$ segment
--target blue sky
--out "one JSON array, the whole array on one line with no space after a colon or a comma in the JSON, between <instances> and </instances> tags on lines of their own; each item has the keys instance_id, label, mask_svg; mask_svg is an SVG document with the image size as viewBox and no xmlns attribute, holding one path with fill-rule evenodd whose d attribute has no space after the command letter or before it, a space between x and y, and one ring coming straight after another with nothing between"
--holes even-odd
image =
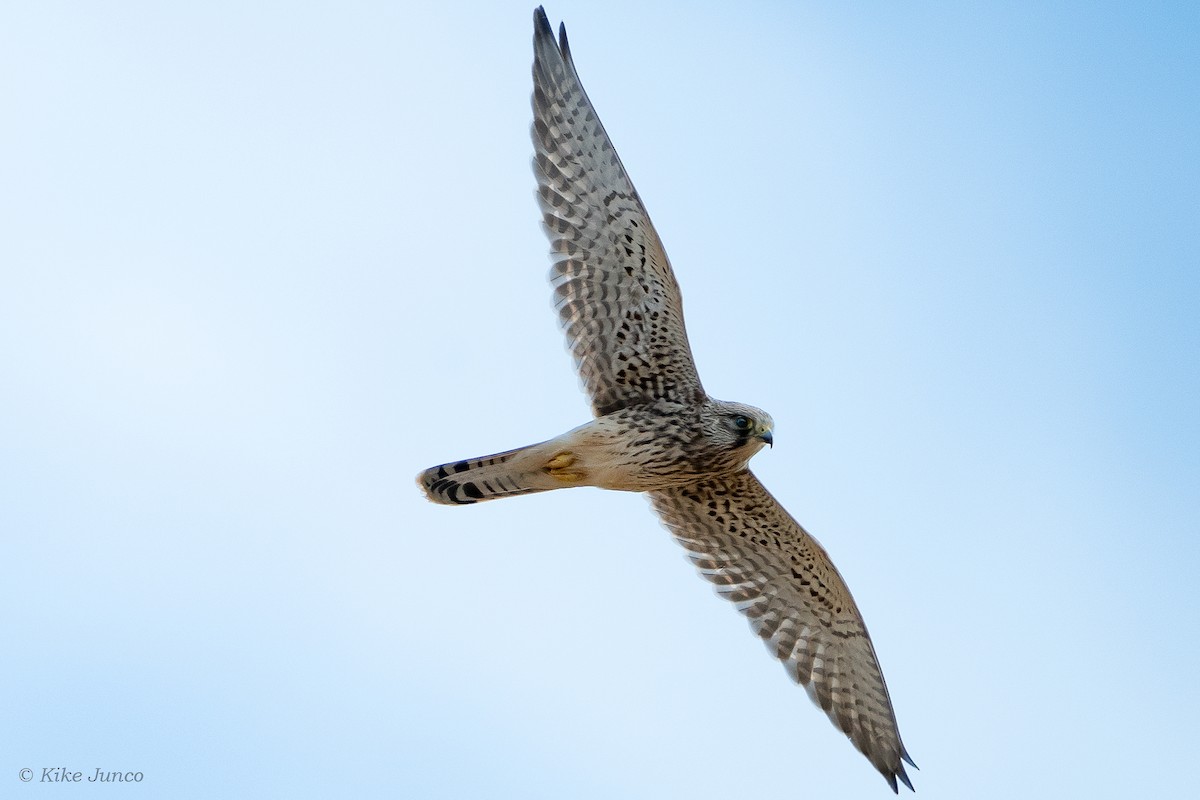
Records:
<instances>
[{"instance_id":1,"label":"blue sky","mask_svg":"<svg viewBox=\"0 0 1200 800\"><path fill-rule=\"evenodd\" d=\"M45 793L17 779L22 767L142 771L142 784L80 790L152 797L557 797L888 796L887 786L755 642L744 621L700 580L640 497L582 489L455 509L425 503L412 482L420 468L546 439L585 421L588 412L552 315L529 159L531 4L99 4L9 3L0 13L0 231L0 528L3 538L0 795ZM829 550L864 611L887 676L922 798L1181 797L1191 790L1200 607L1200 425L1200 15L1192 4L753 4L561 3L546 10L567 23L580 73L667 246L682 286L693 348L709 392L766 408L776 420L776 446L754 459L755 472Z\"/></svg>"}]
</instances>

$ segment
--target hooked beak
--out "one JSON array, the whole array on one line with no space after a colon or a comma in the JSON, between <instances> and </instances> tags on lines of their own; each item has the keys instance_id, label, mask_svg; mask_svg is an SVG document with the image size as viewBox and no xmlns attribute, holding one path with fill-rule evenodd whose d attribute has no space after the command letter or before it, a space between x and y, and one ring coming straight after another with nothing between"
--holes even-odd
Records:
<instances>
[{"instance_id":1,"label":"hooked beak","mask_svg":"<svg viewBox=\"0 0 1200 800\"><path fill-rule=\"evenodd\" d=\"M759 434L758 438L769 446L773 448L773 435L771 430L766 430Z\"/></svg>"}]
</instances>

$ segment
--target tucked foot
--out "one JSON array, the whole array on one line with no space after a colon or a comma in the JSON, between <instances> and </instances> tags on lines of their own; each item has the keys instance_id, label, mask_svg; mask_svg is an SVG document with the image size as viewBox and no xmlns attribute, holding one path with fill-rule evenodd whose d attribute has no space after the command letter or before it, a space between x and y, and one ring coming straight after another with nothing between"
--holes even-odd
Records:
<instances>
[{"instance_id":1,"label":"tucked foot","mask_svg":"<svg viewBox=\"0 0 1200 800\"><path fill-rule=\"evenodd\" d=\"M582 480L584 476L582 471L569 469L576 461L576 457L571 452L561 452L545 463L543 471L555 478L565 483L576 483Z\"/></svg>"}]
</instances>

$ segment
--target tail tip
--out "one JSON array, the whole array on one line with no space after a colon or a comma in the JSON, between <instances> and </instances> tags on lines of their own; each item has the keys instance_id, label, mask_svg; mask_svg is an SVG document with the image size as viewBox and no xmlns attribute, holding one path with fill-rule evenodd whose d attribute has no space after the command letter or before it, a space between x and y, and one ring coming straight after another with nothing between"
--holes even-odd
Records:
<instances>
[{"instance_id":1,"label":"tail tip","mask_svg":"<svg viewBox=\"0 0 1200 800\"><path fill-rule=\"evenodd\" d=\"M456 464L447 464L425 470L417 476L416 483L428 500L435 503L445 505L458 505L471 504L485 498L483 491L473 481L463 481L455 478L454 473L466 471L466 461Z\"/></svg>"}]
</instances>

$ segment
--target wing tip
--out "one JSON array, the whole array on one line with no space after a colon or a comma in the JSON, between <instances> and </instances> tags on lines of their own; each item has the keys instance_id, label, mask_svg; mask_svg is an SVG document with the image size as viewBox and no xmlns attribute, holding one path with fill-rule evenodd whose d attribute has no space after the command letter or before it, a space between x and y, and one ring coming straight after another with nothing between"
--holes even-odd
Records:
<instances>
[{"instance_id":1,"label":"wing tip","mask_svg":"<svg viewBox=\"0 0 1200 800\"><path fill-rule=\"evenodd\" d=\"M899 794L899 783L903 783L910 791L915 792L915 789L907 773L903 763L898 763L895 768L888 770L880 770L888 784L895 794ZM915 769L919 769L903 749L901 752L901 758Z\"/></svg>"},{"instance_id":2,"label":"wing tip","mask_svg":"<svg viewBox=\"0 0 1200 800\"><path fill-rule=\"evenodd\" d=\"M566 31L565 22L560 22L557 40L555 37L553 29L543 6L538 6L533 13L535 33L535 42L541 42L547 40L555 46L567 62L571 61L570 49Z\"/></svg>"},{"instance_id":3,"label":"wing tip","mask_svg":"<svg viewBox=\"0 0 1200 800\"><path fill-rule=\"evenodd\" d=\"M569 63L573 61L570 51L565 22L560 22L559 31L559 47L564 57Z\"/></svg>"},{"instance_id":4,"label":"wing tip","mask_svg":"<svg viewBox=\"0 0 1200 800\"><path fill-rule=\"evenodd\" d=\"M542 36L548 35L553 36L551 26L543 6L539 6L533 11L533 16L535 28L535 35Z\"/></svg>"}]
</instances>

